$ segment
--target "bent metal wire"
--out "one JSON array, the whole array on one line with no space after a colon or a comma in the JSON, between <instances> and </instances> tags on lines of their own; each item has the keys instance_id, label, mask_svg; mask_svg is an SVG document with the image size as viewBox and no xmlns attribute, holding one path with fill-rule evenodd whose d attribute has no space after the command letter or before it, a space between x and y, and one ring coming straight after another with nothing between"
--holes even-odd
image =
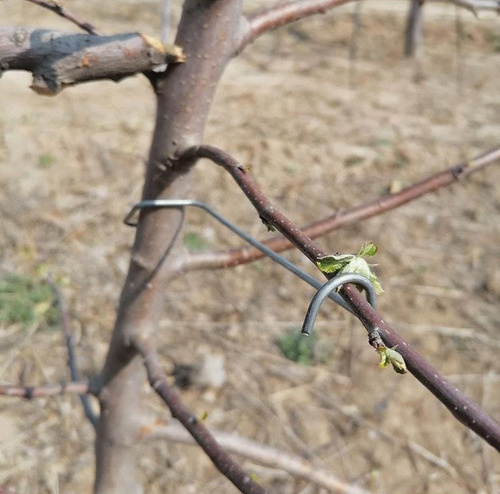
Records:
<instances>
[{"instance_id":1,"label":"bent metal wire","mask_svg":"<svg viewBox=\"0 0 500 494\"><path fill-rule=\"evenodd\" d=\"M345 284L350 283L363 287L366 292L368 301L373 308L376 309L376 295L375 290L371 282L365 277L361 275L352 273L346 273L334 277L329 280L320 288L311 301L306 314L302 328L302 334L309 335L312 333L313 327L320 308L324 300L333 292Z\"/></svg>"},{"instance_id":2,"label":"bent metal wire","mask_svg":"<svg viewBox=\"0 0 500 494\"><path fill-rule=\"evenodd\" d=\"M124 220L125 225L132 226L138 225L132 219L137 210L149 208L173 208L196 207L206 212L231 231L251 245L259 250L274 261L313 287L318 290L311 302L304 323L304 328L307 321L310 326L309 332L301 331L306 334L310 334L320 307L325 298L329 298L350 312L352 312L350 308L340 295L336 294L335 289L346 283L352 283L362 286L366 290L369 303L375 308L376 296L372 284L368 279L356 274L348 274L335 277L323 284L278 254L232 223L219 213L210 205L201 201L188 199L160 199L156 200L143 200L135 204Z\"/></svg>"}]
</instances>

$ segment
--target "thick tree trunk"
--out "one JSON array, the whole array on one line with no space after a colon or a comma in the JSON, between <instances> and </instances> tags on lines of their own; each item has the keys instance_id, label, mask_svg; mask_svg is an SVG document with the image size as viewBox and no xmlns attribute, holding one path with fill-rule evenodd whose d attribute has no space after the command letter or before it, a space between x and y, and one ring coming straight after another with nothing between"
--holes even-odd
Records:
<instances>
[{"instance_id":1,"label":"thick tree trunk","mask_svg":"<svg viewBox=\"0 0 500 494\"><path fill-rule=\"evenodd\" d=\"M141 391L146 381L144 366L133 346L133 342L154 333L161 314L165 289L171 272L168 261L158 269L165 251L173 240L181 218L179 211L165 210L150 210L141 212L128 275L121 297L116 323L102 376L103 387L100 397L101 415L96 444L96 475L95 492L99 494L135 494L143 491L135 471L136 455L134 446L138 441L143 410ZM147 168L143 197L149 199L161 197L185 197L189 189L188 165L179 163L176 158L187 148L201 142L208 113L218 81L233 52L241 15L241 0L186 0L176 41L182 47L187 58L184 64L169 67L165 75L156 82L157 104L156 125Z\"/></svg>"}]
</instances>

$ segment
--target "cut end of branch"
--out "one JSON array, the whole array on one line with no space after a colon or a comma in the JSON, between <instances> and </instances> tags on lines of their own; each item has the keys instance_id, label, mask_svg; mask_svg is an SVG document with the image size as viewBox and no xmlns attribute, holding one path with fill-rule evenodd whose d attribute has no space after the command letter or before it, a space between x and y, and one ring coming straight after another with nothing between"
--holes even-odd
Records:
<instances>
[{"instance_id":1,"label":"cut end of branch","mask_svg":"<svg viewBox=\"0 0 500 494\"><path fill-rule=\"evenodd\" d=\"M182 63L187 59L183 51L182 47L175 45L165 44L160 40L156 38L146 35L139 33L141 37L147 45L154 49L157 53L166 58L165 62L172 63Z\"/></svg>"},{"instance_id":2,"label":"cut end of branch","mask_svg":"<svg viewBox=\"0 0 500 494\"><path fill-rule=\"evenodd\" d=\"M31 83L30 88L38 94L44 96L54 96L58 94L62 89L62 85L57 83L56 81L50 81L42 76L38 75L34 75L32 85Z\"/></svg>"}]
</instances>

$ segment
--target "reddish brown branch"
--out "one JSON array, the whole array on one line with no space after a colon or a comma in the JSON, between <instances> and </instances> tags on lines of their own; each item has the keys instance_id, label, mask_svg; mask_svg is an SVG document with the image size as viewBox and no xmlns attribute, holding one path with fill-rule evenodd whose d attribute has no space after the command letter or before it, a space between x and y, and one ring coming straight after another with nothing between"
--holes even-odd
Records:
<instances>
[{"instance_id":1,"label":"reddish brown branch","mask_svg":"<svg viewBox=\"0 0 500 494\"><path fill-rule=\"evenodd\" d=\"M469 161L464 161L401 190L400 192L384 196L362 205L336 213L302 228L303 232L313 239L349 224L367 219L389 211L437 190L452 184L494 163L500 163L500 147L496 147L480 155ZM249 263L265 256L261 251L251 246L219 252L208 252L186 257L179 269L185 271L204 269L219 269ZM281 252L294 246L288 239L281 236L278 236L262 242L275 252Z\"/></svg>"},{"instance_id":2,"label":"reddish brown branch","mask_svg":"<svg viewBox=\"0 0 500 494\"><path fill-rule=\"evenodd\" d=\"M238 52L261 35L271 30L313 15L325 13L327 10L356 0L296 0L291 2L276 6L252 14L246 17L247 22L246 29L240 41L238 48Z\"/></svg>"},{"instance_id":3,"label":"reddish brown branch","mask_svg":"<svg viewBox=\"0 0 500 494\"><path fill-rule=\"evenodd\" d=\"M0 395L5 396L26 398L28 400L36 398L67 394L77 394L79 395L94 394L87 382L73 382L71 383L65 383L42 386L26 386L4 385L0 385Z\"/></svg>"},{"instance_id":4,"label":"reddish brown branch","mask_svg":"<svg viewBox=\"0 0 500 494\"><path fill-rule=\"evenodd\" d=\"M65 7L58 2L54 0L47 1L45 0L26 0L42 7L50 10L54 12L58 15L68 20L90 34L96 35L100 35L100 33L95 26L90 23L83 20L75 14L70 11Z\"/></svg>"},{"instance_id":5,"label":"reddish brown branch","mask_svg":"<svg viewBox=\"0 0 500 494\"><path fill-rule=\"evenodd\" d=\"M354 286L349 284L342 287L339 292L368 331L377 328L385 344L389 347L398 346L398 351L404 357L409 371L446 406L457 419L476 433L500 452L500 425L483 411L479 406L463 394L421 356L389 326L364 298ZM204 145L191 148L183 156L190 161L196 158L208 158L230 173L257 211L262 220L271 225L284 235L315 264L318 258L327 254L283 214L272 205L259 188L247 169L238 163L238 161L227 153L211 146Z\"/></svg>"},{"instance_id":6,"label":"reddish brown branch","mask_svg":"<svg viewBox=\"0 0 500 494\"><path fill-rule=\"evenodd\" d=\"M217 441L203 424L184 404L177 393L168 385L167 378L161 368L156 350L150 340L135 341L135 347L143 357L147 372L149 381L152 387L169 408L173 417L180 421L194 439L198 443L221 473L237 487L243 494L265 494L266 490L255 482L251 478L221 447Z\"/></svg>"}]
</instances>

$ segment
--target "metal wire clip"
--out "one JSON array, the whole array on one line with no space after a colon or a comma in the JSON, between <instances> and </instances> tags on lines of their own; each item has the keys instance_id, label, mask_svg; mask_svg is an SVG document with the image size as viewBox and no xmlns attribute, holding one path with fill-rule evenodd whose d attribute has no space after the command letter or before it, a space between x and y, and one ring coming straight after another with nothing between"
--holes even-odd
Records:
<instances>
[{"instance_id":1,"label":"metal wire clip","mask_svg":"<svg viewBox=\"0 0 500 494\"><path fill-rule=\"evenodd\" d=\"M328 283L324 285L319 281L302 270L278 254L232 223L219 213L211 206L203 202L189 199L159 199L157 200L143 200L134 205L131 210L124 219L124 223L129 226L136 226L132 219L137 210L148 208L182 208L188 206L200 208L209 214L223 225L248 243L262 252L274 261L319 291L316 295L316 298L320 292ZM320 304L326 296L350 312L353 312L339 294L335 293L334 287L325 294L319 303ZM365 279L361 277L364 280L358 283L365 287ZM366 283L372 286L370 282L366 279Z\"/></svg>"},{"instance_id":2,"label":"metal wire clip","mask_svg":"<svg viewBox=\"0 0 500 494\"><path fill-rule=\"evenodd\" d=\"M373 285L369 279L358 274L345 273L334 277L327 281L318 291L314 296L311 301L306 314L302 328L302 334L309 335L311 334L320 308L324 300L332 294L336 290L345 284L350 283L363 287L366 292L368 301L375 310L376 306L376 294Z\"/></svg>"}]
</instances>

